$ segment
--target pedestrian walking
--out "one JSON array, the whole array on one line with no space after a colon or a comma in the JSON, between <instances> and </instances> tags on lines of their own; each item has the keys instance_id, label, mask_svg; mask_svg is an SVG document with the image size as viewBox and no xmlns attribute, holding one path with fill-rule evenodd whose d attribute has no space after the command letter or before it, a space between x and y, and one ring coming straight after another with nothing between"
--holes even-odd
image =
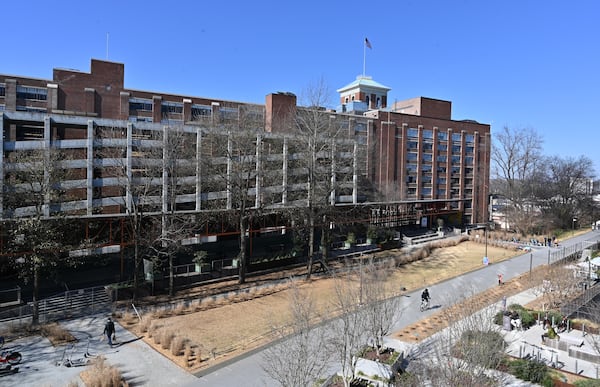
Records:
<instances>
[{"instance_id":1,"label":"pedestrian walking","mask_svg":"<svg viewBox=\"0 0 600 387\"><path fill-rule=\"evenodd\" d=\"M106 335L108 342L108 343L111 347L113 344L112 340L115 338L115 328L114 323L110 317L109 317L105 325L103 333L104 334Z\"/></svg>"},{"instance_id":2,"label":"pedestrian walking","mask_svg":"<svg viewBox=\"0 0 600 387\"><path fill-rule=\"evenodd\" d=\"M503 276L500 272L500 274L498 274L498 285L502 285L503 283Z\"/></svg>"}]
</instances>

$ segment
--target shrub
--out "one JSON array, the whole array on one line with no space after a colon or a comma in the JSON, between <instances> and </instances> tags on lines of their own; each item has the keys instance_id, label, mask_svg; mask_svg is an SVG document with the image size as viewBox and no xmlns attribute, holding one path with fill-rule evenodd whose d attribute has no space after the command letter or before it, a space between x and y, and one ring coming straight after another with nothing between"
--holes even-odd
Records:
<instances>
[{"instance_id":1,"label":"shrub","mask_svg":"<svg viewBox=\"0 0 600 387\"><path fill-rule=\"evenodd\" d=\"M170 349L171 353L175 356L180 356L184 348L187 340L184 338L180 336L174 336L172 340L170 345Z\"/></svg>"},{"instance_id":2,"label":"shrub","mask_svg":"<svg viewBox=\"0 0 600 387\"><path fill-rule=\"evenodd\" d=\"M116 387L127 386L127 383L123 381L121 373L119 369L107 363L104 357L100 357L95 359L91 368L86 371L85 380L86 380L85 385L89 387Z\"/></svg>"},{"instance_id":3,"label":"shrub","mask_svg":"<svg viewBox=\"0 0 600 387\"><path fill-rule=\"evenodd\" d=\"M175 336L172 331L166 329L161 332L161 334L160 343L162 348L165 349L169 349L173 340Z\"/></svg>"},{"instance_id":4,"label":"shrub","mask_svg":"<svg viewBox=\"0 0 600 387\"><path fill-rule=\"evenodd\" d=\"M144 316L141 320L139 326L141 332L144 333L148 331L150 327L152 322L152 318L149 316Z\"/></svg>"},{"instance_id":5,"label":"shrub","mask_svg":"<svg viewBox=\"0 0 600 387\"><path fill-rule=\"evenodd\" d=\"M552 387L553 382L549 376L548 369L543 363L533 360L529 360L517 359L509 363L509 367L510 373L520 379ZM550 385L547 384L549 378Z\"/></svg>"},{"instance_id":6,"label":"shrub","mask_svg":"<svg viewBox=\"0 0 600 387\"><path fill-rule=\"evenodd\" d=\"M579 380L574 382L573 384L577 387L600 387L600 380L596 379L588 379L584 380Z\"/></svg>"}]
</instances>

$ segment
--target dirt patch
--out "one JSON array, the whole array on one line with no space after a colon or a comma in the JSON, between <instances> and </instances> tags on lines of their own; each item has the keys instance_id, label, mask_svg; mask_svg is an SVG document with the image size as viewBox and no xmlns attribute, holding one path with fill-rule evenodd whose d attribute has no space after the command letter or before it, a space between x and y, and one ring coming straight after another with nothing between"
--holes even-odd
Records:
<instances>
[{"instance_id":1,"label":"dirt patch","mask_svg":"<svg viewBox=\"0 0 600 387\"><path fill-rule=\"evenodd\" d=\"M119 322L139 336L144 335L144 340L183 368L197 370L211 366L263 345L272 339L273 328L279 326L286 320L288 311L288 297L287 290L283 289L268 295L258 295L239 302L231 296L219 305L202 306L199 300L205 297L207 289L192 289L187 292L198 297L198 302L179 314L167 313L161 318L153 317L149 306L141 311L143 317L151 319L151 322L139 323L131 314L123 316ZM407 292L442 281L481 267L486 248L483 244L467 241L454 246L433 250L430 256L419 261L406 264L394 269L388 280L389 285L400 292ZM315 277L310 281L302 280L300 289L308 295L317 295L315 308L323 318L330 317L331 301L334 296L334 282L331 278ZM155 339L161 331L168 331L184 340L189 349L175 356L169 348L156 343ZM492 264L515 256L518 252L488 245L488 255ZM435 330L442 328L442 323L433 317L424 322L428 334L433 334ZM397 251L384 251L377 255L393 256L401 253ZM306 273L302 267L295 275L304 278ZM414 331L422 327L418 326L410 329ZM507 284L506 289L514 286Z\"/></svg>"}]
</instances>

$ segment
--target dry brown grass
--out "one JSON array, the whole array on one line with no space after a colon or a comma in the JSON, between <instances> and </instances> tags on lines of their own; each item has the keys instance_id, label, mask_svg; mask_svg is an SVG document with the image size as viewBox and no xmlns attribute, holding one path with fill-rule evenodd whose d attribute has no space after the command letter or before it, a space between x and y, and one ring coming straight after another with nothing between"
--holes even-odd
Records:
<instances>
[{"instance_id":1,"label":"dry brown grass","mask_svg":"<svg viewBox=\"0 0 600 387\"><path fill-rule=\"evenodd\" d=\"M270 340L274 327L284 324L288 308L288 286L284 284L275 284L252 291L253 297L249 297L249 292L244 296L231 293L222 298L209 297L194 303L194 310L199 312L180 315L168 314L157 323L150 324L145 340L159 351L182 367L196 369L209 366L254 348ZM481 267L485 245L468 241L460 243L444 241L435 244L443 248L428 248L413 253L415 257L403 258L396 252L387 251L377 254L392 258L387 264L390 269L390 274L387 281L392 289L411 291L426 285L438 282ZM331 316L331 307L334 291L332 279L316 279L300 284L301 291L307 295L312 294L316 295L315 312L324 317ZM173 332L183 332L190 345L185 347L183 357L172 354L169 346L163 350L161 344L154 344L150 338L153 324L156 328L160 326ZM488 245L488 255L492 264L514 256L517 252ZM206 359L201 357L200 348L207 348ZM411 260L411 263L397 265L403 259ZM134 327L135 333L142 333L140 327ZM196 348L190 343L199 343Z\"/></svg>"},{"instance_id":2,"label":"dry brown grass","mask_svg":"<svg viewBox=\"0 0 600 387\"><path fill-rule=\"evenodd\" d=\"M118 368L107 363L104 357L99 357L94 360L92 366L83 371L80 375L85 384L86 387L126 387L130 385L124 380L120 371Z\"/></svg>"},{"instance_id":3,"label":"dry brown grass","mask_svg":"<svg viewBox=\"0 0 600 387\"><path fill-rule=\"evenodd\" d=\"M76 338L68 331L56 323L50 323L46 324L34 326L30 324L7 324L4 329L0 332L0 336L4 336L8 341L13 337L20 337L25 336L40 335L45 337L55 346L71 342L77 342Z\"/></svg>"}]
</instances>

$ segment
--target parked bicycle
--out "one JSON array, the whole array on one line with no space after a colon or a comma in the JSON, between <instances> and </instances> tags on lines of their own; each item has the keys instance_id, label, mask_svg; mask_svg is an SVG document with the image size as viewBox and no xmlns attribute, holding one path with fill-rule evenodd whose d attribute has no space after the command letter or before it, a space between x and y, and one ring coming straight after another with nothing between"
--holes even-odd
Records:
<instances>
[{"instance_id":1,"label":"parked bicycle","mask_svg":"<svg viewBox=\"0 0 600 387\"><path fill-rule=\"evenodd\" d=\"M4 368L8 365L10 366L14 365L19 364L22 359L22 355L18 352L10 350L0 352L0 368ZM4 347L5 340L3 336L0 336L0 348Z\"/></svg>"}]
</instances>

